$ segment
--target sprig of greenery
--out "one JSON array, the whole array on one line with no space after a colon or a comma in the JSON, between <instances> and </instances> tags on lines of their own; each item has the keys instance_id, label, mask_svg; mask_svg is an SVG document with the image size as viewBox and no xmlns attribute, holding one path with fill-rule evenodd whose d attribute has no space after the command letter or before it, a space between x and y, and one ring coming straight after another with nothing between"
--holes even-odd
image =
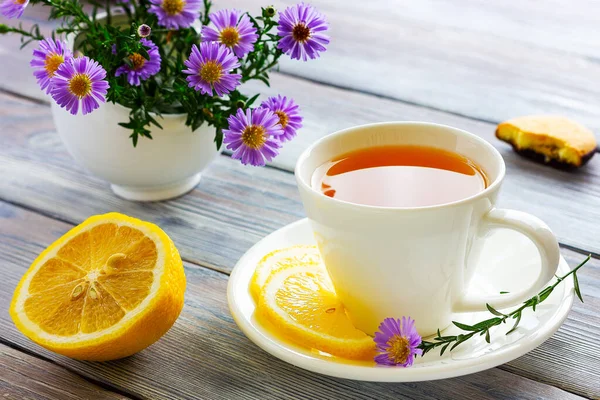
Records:
<instances>
[{"instance_id":1,"label":"sprig of greenery","mask_svg":"<svg viewBox=\"0 0 600 400\"><path fill-rule=\"evenodd\" d=\"M21 49L32 41L37 41L44 40L44 37L41 33L39 27L37 24L32 25L28 31L23 28L20 22L18 27L12 27L4 24L0 24L0 34L12 33L16 33L21 35Z\"/></svg>"},{"instance_id":2,"label":"sprig of greenery","mask_svg":"<svg viewBox=\"0 0 600 400\"><path fill-rule=\"evenodd\" d=\"M584 302L580 290L577 275L577 271L587 263L590 259L592 255L588 255L588 257L572 270L562 276L556 276L557 281L544 289L535 296L525 301L520 307L509 313L505 314L495 309L491 305L486 304L488 311L496 317L482 321L473 325L469 325L454 321L453 324L460 329L468 333L451 336L442 336L438 328L437 335L432 341L422 341L419 347L423 352L423 355L436 348L441 347L440 354L442 356L447 349L452 350L469 339L478 334L481 336L485 335L485 340L490 344L490 329L495 326L505 323L509 318L515 321L512 327L505 335L513 333L519 325L524 309L531 308L535 312L537 306L549 297L555 288L566 278L571 275L573 276L574 288L579 300Z\"/></svg>"}]
</instances>

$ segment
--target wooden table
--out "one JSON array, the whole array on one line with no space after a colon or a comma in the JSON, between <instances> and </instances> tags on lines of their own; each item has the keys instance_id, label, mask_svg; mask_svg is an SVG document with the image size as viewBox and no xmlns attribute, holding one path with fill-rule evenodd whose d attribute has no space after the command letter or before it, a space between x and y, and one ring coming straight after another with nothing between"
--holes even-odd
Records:
<instances>
[{"instance_id":1,"label":"wooden table","mask_svg":"<svg viewBox=\"0 0 600 400\"><path fill-rule=\"evenodd\" d=\"M513 116L536 113L559 113L572 117L600 133L600 3L596 0L551 0L457 1L429 0L397 1L313 1L331 21L332 44L320 60L308 63L284 62L269 88L253 83L247 90L260 90L264 97L281 92L294 97L303 109L306 124L298 137L269 168L246 168L224 154L213 164L194 191L174 201L144 204L128 202L112 195L107 184L84 171L70 158L55 132L46 97L37 89L28 65L31 49L19 52L16 37L0 37L0 255L2 274L0 285L0 394L5 398L69 398L330 399L334 398L373 399L600 398L600 156L594 157L584 169L570 173L556 170L522 159L493 137L495 123ZM509 168L499 206L525 210L545 220L558 235L565 258L572 266L590 252L595 256L579 277L586 304L576 303L563 326L552 338L526 356L484 372L448 380L406 384L379 384L336 379L307 372L275 359L251 343L236 327L226 305L226 282L234 263L253 244L272 231L304 216L291 171L297 156L313 140L346 126L385 120L423 120L453 125L484 137L500 150ZM128 359L104 363L80 362L51 353L29 341L15 329L6 311L16 284L37 253L87 216L115 210L157 223L174 239L184 259L188 285L184 310L173 328L155 345ZM40 6L28 9L23 19L24 25L43 20L46 11ZM219 6L259 10L260 1L222 1ZM41 22L45 32L53 25Z\"/></svg>"}]
</instances>

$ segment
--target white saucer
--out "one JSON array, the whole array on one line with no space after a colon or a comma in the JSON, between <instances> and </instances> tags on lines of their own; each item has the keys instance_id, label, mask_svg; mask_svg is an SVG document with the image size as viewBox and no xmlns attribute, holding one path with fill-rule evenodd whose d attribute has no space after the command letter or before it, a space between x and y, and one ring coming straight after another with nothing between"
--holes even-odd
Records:
<instances>
[{"instance_id":1,"label":"white saucer","mask_svg":"<svg viewBox=\"0 0 600 400\"><path fill-rule=\"evenodd\" d=\"M512 320L491 330L491 344L486 343L483 337L476 336L440 358L437 348L423 357L417 357L413 366L409 368L388 367L337 361L314 350L305 349L274 335L263 327L254 317L255 304L249 292L249 283L257 263L264 255L274 250L300 244L316 244L308 221L304 219L287 226L267 236L247 251L234 268L228 283L228 299L230 310L237 324L250 340L269 353L291 364L311 371L336 377L359 380L390 382L424 381L454 377L485 370L510 361L527 353L547 340L560 326L566 318L573 301L573 284L571 279L564 280L554 291L534 312L530 309L524 311L518 330L509 335L504 335L512 326ZM490 261L480 266L471 286L487 293L518 290L521 285L534 279L539 270L540 259L534 245L523 236L509 230L495 230L485 240L482 258ZM452 319L464 323L471 324L493 317L487 312L459 313ZM563 275L570 269L562 256L557 275ZM461 331L454 327L450 327L441 334L454 335Z\"/></svg>"}]
</instances>

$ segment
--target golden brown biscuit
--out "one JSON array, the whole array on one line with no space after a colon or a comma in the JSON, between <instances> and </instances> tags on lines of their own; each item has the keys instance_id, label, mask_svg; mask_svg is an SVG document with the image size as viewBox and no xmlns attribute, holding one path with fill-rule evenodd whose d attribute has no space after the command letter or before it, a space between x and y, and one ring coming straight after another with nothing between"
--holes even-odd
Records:
<instances>
[{"instance_id":1,"label":"golden brown biscuit","mask_svg":"<svg viewBox=\"0 0 600 400\"><path fill-rule=\"evenodd\" d=\"M496 132L496 137L510 144L517 153L544 163L559 167L579 167L583 165L596 153L596 140L594 134L588 129L582 125L565 117L545 115L519 117L503 122L498 125Z\"/></svg>"}]
</instances>

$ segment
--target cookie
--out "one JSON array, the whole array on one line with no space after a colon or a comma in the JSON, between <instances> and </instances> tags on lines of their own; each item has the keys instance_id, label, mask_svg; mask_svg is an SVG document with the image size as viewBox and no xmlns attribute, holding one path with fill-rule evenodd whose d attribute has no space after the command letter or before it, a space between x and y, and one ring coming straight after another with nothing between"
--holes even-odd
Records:
<instances>
[{"instance_id":1,"label":"cookie","mask_svg":"<svg viewBox=\"0 0 600 400\"><path fill-rule=\"evenodd\" d=\"M588 129L582 125L565 117L545 115L519 117L500 123L497 128L496 133L497 138L510 144L517 153L552 166L566 168L579 167L585 164L595 153L597 144L594 134Z\"/></svg>"}]
</instances>

